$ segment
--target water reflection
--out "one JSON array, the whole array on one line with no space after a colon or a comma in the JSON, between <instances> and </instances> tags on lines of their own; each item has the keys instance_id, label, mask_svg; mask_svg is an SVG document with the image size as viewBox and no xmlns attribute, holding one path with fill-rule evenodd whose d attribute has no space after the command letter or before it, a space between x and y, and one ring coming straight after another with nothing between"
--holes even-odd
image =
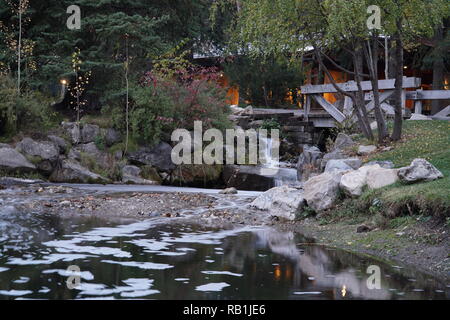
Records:
<instances>
[{"instance_id":1,"label":"water reflection","mask_svg":"<svg viewBox=\"0 0 450 320\"><path fill-rule=\"evenodd\" d=\"M232 230L211 229L182 222L168 224L166 220L157 219L131 223L106 221L96 218L62 218L55 216L22 213L11 207L2 209L0 216L0 299L30 298L51 299L291 299L449 299L449 287L430 277L405 268L398 268L350 253L313 244L311 240L290 232L281 232L267 228L246 227ZM381 290L370 290L367 285L367 267L375 264L381 268ZM78 265L81 270L81 287L70 291L65 284L69 274L66 270L69 265Z\"/></svg>"}]
</instances>

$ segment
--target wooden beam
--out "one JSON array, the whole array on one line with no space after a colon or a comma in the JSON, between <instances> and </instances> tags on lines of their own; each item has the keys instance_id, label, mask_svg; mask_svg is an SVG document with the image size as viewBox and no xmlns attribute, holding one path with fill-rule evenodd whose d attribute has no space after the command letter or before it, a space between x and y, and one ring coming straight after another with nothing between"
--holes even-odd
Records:
<instances>
[{"instance_id":1,"label":"wooden beam","mask_svg":"<svg viewBox=\"0 0 450 320\"><path fill-rule=\"evenodd\" d=\"M445 100L450 99L450 90L419 90L415 91L408 91L406 94L406 99L411 100Z\"/></svg>"},{"instance_id":2,"label":"wooden beam","mask_svg":"<svg viewBox=\"0 0 450 320\"><path fill-rule=\"evenodd\" d=\"M325 84L321 85L306 85L301 87L301 93L304 94L334 93L338 92L332 84ZM419 88L421 85L421 79L414 77L404 77L403 82L403 88ZM395 79L389 79L385 80L379 80L379 90L390 90L395 89ZM349 81L350 82L336 84L344 91L349 92L355 92L359 90L355 81ZM362 91L372 91L372 85L371 81L365 81L361 82Z\"/></svg>"},{"instance_id":3,"label":"wooden beam","mask_svg":"<svg viewBox=\"0 0 450 320\"><path fill-rule=\"evenodd\" d=\"M380 96L380 105L386 100L394 94L394 90L387 90L389 91L381 92L379 96ZM373 99L366 105L367 112L368 112L372 111L375 105L375 103Z\"/></svg>"},{"instance_id":4,"label":"wooden beam","mask_svg":"<svg viewBox=\"0 0 450 320\"><path fill-rule=\"evenodd\" d=\"M311 95L328 113L337 121L341 123L345 120L345 115L341 112L333 105L327 101L322 96L318 94Z\"/></svg>"}]
</instances>

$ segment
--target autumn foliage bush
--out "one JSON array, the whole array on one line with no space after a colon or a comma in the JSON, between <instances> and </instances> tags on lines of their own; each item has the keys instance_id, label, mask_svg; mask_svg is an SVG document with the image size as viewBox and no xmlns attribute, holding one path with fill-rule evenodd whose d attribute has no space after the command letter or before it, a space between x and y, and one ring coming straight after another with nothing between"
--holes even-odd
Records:
<instances>
[{"instance_id":1,"label":"autumn foliage bush","mask_svg":"<svg viewBox=\"0 0 450 320\"><path fill-rule=\"evenodd\" d=\"M204 130L211 128L223 130L231 126L228 117L228 108L226 102L226 93L224 88L220 87L218 81L221 75L216 68L208 68L194 67L187 69L181 69L169 78L153 72L147 72L142 78L137 86L131 90L132 104L130 115L130 122L132 131L135 138L148 144L155 144L162 140L169 140L173 130L179 128L193 130L195 121L202 121Z\"/></svg>"}]
</instances>

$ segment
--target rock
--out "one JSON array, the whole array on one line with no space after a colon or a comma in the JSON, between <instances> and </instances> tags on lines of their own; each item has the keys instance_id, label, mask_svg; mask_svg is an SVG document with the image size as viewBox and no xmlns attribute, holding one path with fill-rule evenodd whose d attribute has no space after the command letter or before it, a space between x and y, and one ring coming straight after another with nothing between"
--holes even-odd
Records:
<instances>
[{"instance_id":1,"label":"rock","mask_svg":"<svg viewBox=\"0 0 450 320\"><path fill-rule=\"evenodd\" d=\"M16 150L11 148L0 148L0 170L8 172L30 172L36 170L36 166L31 163L20 153Z\"/></svg>"},{"instance_id":2,"label":"rock","mask_svg":"<svg viewBox=\"0 0 450 320\"><path fill-rule=\"evenodd\" d=\"M365 166L358 169L358 170L347 173L342 176L339 186L346 194L352 197L358 197L362 195L363 189L367 184L367 172L372 169L382 168L378 165L373 165L371 166Z\"/></svg>"},{"instance_id":3,"label":"rock","mask_svg":"<svg viewBox=\"0 0 450 320\"><path fill-rule=\"evenodd\" d=\"M316 173L320 173L323 154L317 147L305 145L302 153L299 158L297 165L297 176L299 181L305 181L309 179L312 175Z\"/></svg>"},{"instance_id":4,"label":"rock","mask_svg":"<svg viewBox=\"0 0 450 320\"><path fill-rule=\"evenodd\" d=\"M373 145L366 146L360 145L358 148L357 154L362 156L367 155L376 151L377 149L377 147Z\"/></svg>"},{"instance_id":5,"label":"rock","mask_svg":"<svg viewBox=\"0 0 450 320\"><path fill-rule=\"evenodd\" d=\"M413 113L410 118L410 119L407 120L432 120L432 118L425 115L414 113Z\"/></svg>"},{"instance_id":6,"label":"rock","mask_svg":"<svg viewBox=\"0 0 450 320\"><path fill-rule=\"evenodd\" d=\"M63 183L99 183L103 184L109 182L109 180L101 176L90 171L86 168L82 166L74 160L63 160L57 167L53 172L50 177L50 181L54 182Z\"/></svg>"},{"instance_id":7,"label":"rock","mask_svg":"<svg viewBox=\"0 0 450 320\"><path fill-rule=\"evenodd\" d=\"M142 171L139 167L135 166L127 165L129 166L124 166L122 169L122 174L126 175L130 175L138 177L141 173Z\"/></svg>"},{"instance_id":8,"label":"rock","mask_svg":"<svg viewBox=\"0 0 450 320\"><path fill-rule=\"evenodd\" d=\"M36 157L40 158L42 160L48 160L53 161L57 160L59 154L59 150L53 142L47 141L37 142L30 138L24 138L21 142L17 144L16 149L20 152L27 156Z\"/></svg>"},{"instance_id":9,"label":"rock","mask_svg":"<svg viewBox=\"0 0 450 320\"><path fill-rule=\"evenodd\" d=\"M231 112L234 115L241 115L244 110L244 108L240 108L240 107L236 105L232 105L230 106Z\"/></svg>"},{"instance_id":10,"label":"rock","mask_svg":"<svg viewBox=\"0 0 450 320\"><path fill-rule=\"evenodd\" d=\"M0 148L11 148L13 147L8 144L0 143Z\"/></svg>"},{"instance_id":11,"label":"rock","mask_svg":"<svg viewBox=\"0 0 450 320\"><path fill-rule=\"evenodd\" d=\"M81 143L88 143L95 142L96 139L99 135L100 137L100 130L99 126L95 125L88 124L84 124L81 131Z\"/></svg>"},{"instance_id":12,"label":"rock","mask_svg":"<svg viewBox=\"0 0 450 320\"><path fill-rule=\"evenodd\" d=\"M304 197L309 207L313 209L317 212L328 209L334 206L339 194L339 185L342 175L347 172L332 171L334 172L327 172L317 176L311 178L305 183L304 188Z\"/></svg>"},{"instance_id":13,"label":"rock","mask_svg":"<svg viewBox=\"0 0 450 320\"><path fill-rule=\"evenodd\" d=\"M263 191L267 191L275 186L273 175L272 177L262 175L261 168L254 166L225 165L223 173L223 180L227 187L234 187L240 190Z\"/></svg>"},{"instance_id":14,"label":"rock","mask_svg":"<svg viewBox=\"0 0 450 320\"><path fill-rule=\"evenodd\" d=\"M112 128L108 128L110 129L106 129L104 133L104 137L106 145L107 146L109 147L115 144L120 142L122 139L120 132Z\"/></svg>"},{"instance_id":15,"label":"rock","mask_svg":"<svg viewBox=\"0 0 450 320\"><path fill-rule=\"evenodd\" d=\"M378 165L382 168L389 169L393 169L395 166L393 162L391 161L372 161L367 163L363 166L369 166Z\"/></svg>"},{"instance_id":16,"label":"rock","mask_svg":"<svg viewBox=\"0 0 450 320\"><path fill-rule=\"evenodd\" d=\"M435 167L425 159L414 159L410 166L399 169L398 174L399 177L402 182L413 183L423 181L431 181L436 180L440 178L443 178L443 174Z\"/></svg>"},{"instance_id":17,"label":"rock","mask_svg":"<svg viewBox=\"0 0 450 320\"><path fill-rule=\"evenodd\" d=\"M330 172L338 170L338 171L345 170L352 170L352 168L343 161L341 160L332 160L328 161L325 168L325 172Z\"/></svg>"},{"instance_id":18,"label":"rock","mask_svg":"<svg viewBox=\"0 0 450 320\"><path fill-rule=\"evenodd\" d=\"M91 162L94 162L98 166L104 169L111 167L110 160L110 155L105 152L101 151L97 148L96 144L92 142L93 143L81 144L76 147L71 149L68 155L68 158L73 160L80 161L82 160L82 155L89 158Z\"/></svg>"},{"instance_id":19,"label":"rock","mask_svg":"<svg viewBox=\"0 0 450 320\"><path fill-rule=\"evenodd\" d=\"M155 185L159 184L158 182L144 179L140 177L132 175L127 174L123 174L122 179L122 183L127 184L147 185Z\"/></svg>"},{"instance_id":20,"label":"rock","mask_svg":"<svg viewBox=\"0 0 450 320\"><path fill-rule=\"evenodd\" d=\"M161 171L165 172L169 172L175 169L176 167L173 163L171 157L172 148L168 143L162 142L156 146L152 148L142 148L136 152L129 153L128 157L131 163L139 165L150 165L156 168Z\"/></svg>"},{"instance_id":21,"label":"rock","mask_svg":"<svg viewBox=\"0 0 450 320\"><path fill-rule=\"evenodd\" d=\"M395 183L399 180L398 175L398 169L386 169L379 167L381 168L372 168L367 171L367 184L370 189L378 189Z\"/></svg>"},{"instance_id":22,"label":"rock","mask_svg":"<svg viewBox=\"0 0 450 320\"><path fill-rule=\"evenodd\" d=\"M23 185L40 184L45 182L45 181L38 179L25 179L10 177L1 177L0 180L0 185L7 186Z\"/></svg>"},{"instance_id":23,"label":"rock","mask_svg":"<svg viewBox=\"0 0 450 320\"><path fill-rule=\"evenodd\" d=\"M336 139L334 144L333 151L338 150L344 150L355 145L356 144L351 138L351 137L343 133L339 133Z\"/></svg>"},{"instance_id":24,"label":"rock","mask_svg":"<svg viewBox=\"0 0 450 320\"><path fill-rule=\"evenodd\" d=\"M262 120L255 120L253 121L252 121L247 125L248 129L258 129L262 127L264 123L264 121Z\"/></svg>"},{"instance_id":25,"label":"rock","mask_svg":"<svg viewBox=\"0 0 450 320\"><path fill-rule=\"evenodd\" d=\"M62 138L54 135L50 135L49 134L48 139L52 142L58 147L60 155L66 152L68 148L67 142Z\"/></svg>"},{"instance_id":26,"label":"rock","mask_svg":"<svg viewBox=\"0 0 450 320\"><path fill-rule=\"evenodd\" d=\"M79 125L78 127L77 123L71 122L62 122L62 124L61 125L68 135L70 139L73 144L77 144L81 142L81 130L79 130Z\"/></svg>"},{"instance_id":27,"label":"rock","mask_svg":"<svg viewBox=\"0 0 450 320\"><path fill-rule=\"evenodd\" d=\"M321 171L324 171L327 163L328 161L333 160L345 159L347 157L340 150L336 150L334 151L333 151L324 155L322 160L321 161Z\"/></svg>"},{"instance_id":28,"label":"rock","mask_svg":"<svg viewBox=\"0 0 450 320\"><path fill-rule=\"evenodd\" d=\"M359 226L357 227L357 231L355 232L360 233L364 233L372 231L372 228L368 226L364 225Z\"/></svg>"},{"instance_id":29,"label":"rock","mask_svg":"<svg viewBox=\"0 0 450 320\"><path fill-rule=\"evenodd\" d=\"M124 166L121 171L122 173L122 182L126 184L131 184L150 185L154 185L159 184L159 182L142 178L141 175L142 171L139 167L133 166L127 165L129 166Z\"/></svg>"},{"instance_id":30,"label":"rock","mask_svg":"<svg viewBox=\"0 0 450 320\"><path fill-rule=\"evenodd\" d=\"M231 187L233 188L227 188L223 190L220 191L219 194L223 194L227 195L232 194L236 194L239 192L235 189L237 188Z\"/></svg>"},{"instance_id":31,"label":"rock","mask_svg":"<svg viewBox=\"0 0 450 320\"><path fill-rule=\"evenodd\" d=\"M337 159L329 160L325 168L325 172L329 172L335 170L356 170L360 168L362 164L362 161L358 158L349 158L345 159Z\"/></svg>"},{"instance_id":32,"label":"rock","mask_svg":"<svg viewBox=\"0 0 450 320\"><path fill-rule=\"evenodd\" d=\"M250 205L260 210L269 211L271 215L283 218L289 220L295 220L297 214L303 209L304 205L304 200L303 195L301 190L285 186L273 188L258 196Z\"/></svg>"}]
</instances>

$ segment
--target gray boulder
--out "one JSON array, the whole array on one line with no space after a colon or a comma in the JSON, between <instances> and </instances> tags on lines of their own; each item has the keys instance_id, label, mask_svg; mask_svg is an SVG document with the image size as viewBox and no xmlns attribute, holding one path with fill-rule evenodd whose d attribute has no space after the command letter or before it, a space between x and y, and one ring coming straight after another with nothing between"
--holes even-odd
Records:
<instances>
[{"instance_id":1,"label":"gray boulder","mask_svg":"<svg viewBox=\"0 0 450 320\"><path fill-rule=\"evenodd\" d=\"M61 154L65 153L68 149L68 145L65 139L62 138L54 135L49 135L48 138L54 145L58 147L59 151L60 155Z\"/></svg>"},{"instance_id":2,"label":"gray boulder","mask_svg":"<svg viewBox=\"0 0 450 320\"><path fill-rule=\"evenodd\" d=\"M36 166L31 163L20 153L16 150L11 148L0 148L0 170L8 172L13 172L17 171L24 172L31 172L36 170Z\"/></svg>"},{"instance_id":3,"label":"gray boulder","mask_svg":"<svg viewBox=\"0 0 450 320\"><path fill-rule=\"evenodd\" d=\"M25 138L17 144L16 149L20 152L28 156L37 157L43 160L48 160L53 161L57 160L59 154L59 150L57 146L53 142L47 141L43 141L37 142L30 138Z\"/></svg>"},{"instance_id":4,"label":"gray boulder","mask_svg":"<svg viewBox=\"0 0 450 320\"><path fill-rule=\"evenodd\" d=\"M95 141L98 136L100 136L100 129L98 125L84 124L81 131L81 143L90 143Z\"/></svg>"},{"instance_id":5,"label":"gray boulder","mask_svg":"<svg viewBox=\"0 0 450 320\"><path fill-rule=\"evenodd\" d=\"M343 175L340 181L340 187L348 196L353 197L358 197L362 195L364 187L367 185L367 174L370 170L382 168L379 165L375 164L376 165L364 166L357 170L347 173Z\"/></svg>"},{"instance_id":6,"label":"gray boulder","mask_svg":"<svg viewBox=\"0 0 450 320\"><path fill-rule=\"evenodd\" d=\"M72 144L77 144L81 142L81 131L77 123L71 122L62 122L61 126L65 131L69 137Z\"/></svg>"},{"instance_id":7,"label":"gray boulder","mask_svg":"<svg viewBox=\"0 0 450 320\"><path fill-rule=\"evenodd\" d=\"M333 151L336 150L343 150L351 147L355 145L356 144L351 138L351 137L343 133L339 133L336 139L334 144Z\"/></svg>"},{"instance_id":8,"label":"gray boulder","mask_svg":"<svg viewBox=\"0 0 450 320\"><path fill-rule=\"evenodd\" d=\"M220 191L219 194L231 195L232 194L237 194L238 192L236 188L232 187L233 188L227 188L223 190Z\"/></svg>"},{"instance_id":9,"label":"gray boulder","mask_svg":"<svg viewBox=\"0 0 450 320\"><path fill-rule=\"evenodd\" d=\"M334 150L336 151L333 151L324 155L321 161L321 171L324 171L328 161L333 160L346 159L344 158L348 157L339 150Z\"/></svg>"},{"instance_id":10,"label":"gray boulder","mask_svg":"<svg viewBox=\"0 0 450 320\"><path fill-rule=\"evenodd\" d=\"M175 164L172 161L171 156L172 148L168 143L162 142L156 146L152 148L142 148L136 152L129 153L128 156L129 159L132 164L141 165L150 165L156 168L161 171L165 172L169 172L176 168Z\"/></svg>"},{"instance_id":11,"label":"gray boulder","mask_svg":"<svg viewBox=\"0 0 450 320\"><path fill-rule=\"evenodd\" d=\"M337 159L329 160L326 165L325 170L325 172L329 172L335 170L356 170L360 168L362 164L362 161L358 158L348 158L346 159Z\"/></svg>"},{"instance_id":12,"label":"gray boulder","mask_svg":"<svg viewBox=\"0 0 450 320\"><path fill-rule=\"evenodd\" d=\"M298 189L293 188L287 186L283 186L279 187L273 188L258 196L250 205L260 210L268 211L271 215L280 217L289 220L295 220L297 214L303 209L304 205L304 200L302 191Z\"/></svg>"},{"instance_id":13,"label":"gray boulder","mask_svg":"<svg viewBox=\"0 0 450 320\"><path fill-rule=\"evenodd\" d=\"M395 183L399 180L398 175L398 169L386 169L378 167L378 168L369 169L367 172L367 185L369 189L377 189L385 187Z\"/></svg>"},{"instance_id":14,"label":"gray boulder","mask_svg":"<svg viewBox=\"0 0 450 320\"><path fill-rule=\"evenodd\" d=\"M369 166L378 165L382 168L389 169L393 169L395 166L393 162L391 161L372 161L367 163L363 166Z\"/></svg>"},{"instance_id":15,"label":"gray boulder","mask_svg":"<svg viewBox=\"0 0 450 320\"><path fill-rule=\"evenodd\" d=\"M63 160L57 167L53 172L50 177L50 181L54 182L63 183L98 183L103 184L109 182L109 180L97 174L90 171L86 168L80 165L77 161L73 160Z\"/></svg>"},{"instance_id":16,"label":"gray boulder","mask_svg":"<svg viewBox=\"0 0 450 320\"><path fill-rule=\"evenodd\" d=\"M410 166L399 169L398 174L401 181L408 183L413 183L423 181L431 181L436 180L440 178L443 178L443 174L435 167L425 159L414 159Z\"/></svg>"},{"instance_id":17,"label":"gray boulder","mask_svg":"<svg viewBox=\"0 0 450 320\"><path fill-rule=\"evenodd\" d=\"M13 147L8 144L0 143L0 148L11 148Z\"/></svg>"},{"instance_id":18,"label":"gray boulder","mask_svg":"<svg viewBox=\"0 0 450 320\"><path fill-rule=\"evenodd\" d=\"M313 177L306 182L304 186L304 198L309 206L317 212L328 209L332 208L335 204L338 198L339 194L339 185L341 178L347 171L334 171L332 172L326 172L320 175Z\"/></svg>"},{"instance_id":19,"label":"gray boulder","mask_svg":"<svg viewBox=\"0 0 450 320\"><path fill-rule=\"evenodd\" d=\"M104 137L106 145L109 147L115 144L120 142L122 139L120 132L112 128L111 128L104 130Z\"/></svg>"},{"instance_id":20,"label":"gray boulder","mask_svg":"<svg viewBox=\"0 0 450 320\"><path fill-rule=\"evenodd\" d=\"M362 145L361 144L358 148L357 154L362 156L367 155L376 151L377 149L377 147L373 145L366 146Z\"/></svg>"},{"instance_id":21,"label":"gray boulder","mask_svg":"<svg viewBox=\"0 0 450 320\"><path fill-rule=\"evenodd\" d=\"M101 151L97 148L96 144L91 142L92 143L82 144L77 146L71 149L68 155L68 158L73 160L80 161L83 153L89 157L94 160L97 165L102 168L108 168L110 165L110 160L109 162L110 156L106 153Z\"/></svg>"},{"instance_id":22,"label":"gray boulder","mask_svg":"<svg viewBox=\"0 0 450 320\"><path fill-rule=\"evenodd\" d=\"M309 179L312 175L316 173L320 173L323 154L317 147L305 145L302 153L299 158L297 165L297 177L299 181L305 181Z\"/></svg>"},{"instance_id":23,"label":"gray boulder","mask_svg":"<svg viewBox=\"0 0 450 320\"><path fill-rule=\"evenodd\" d=\"M141 176L140 175L142 171L139 167L135 166L127 165L122 168L122 174L126 175L139 176Z\"/></svg>"}]
</instances>

